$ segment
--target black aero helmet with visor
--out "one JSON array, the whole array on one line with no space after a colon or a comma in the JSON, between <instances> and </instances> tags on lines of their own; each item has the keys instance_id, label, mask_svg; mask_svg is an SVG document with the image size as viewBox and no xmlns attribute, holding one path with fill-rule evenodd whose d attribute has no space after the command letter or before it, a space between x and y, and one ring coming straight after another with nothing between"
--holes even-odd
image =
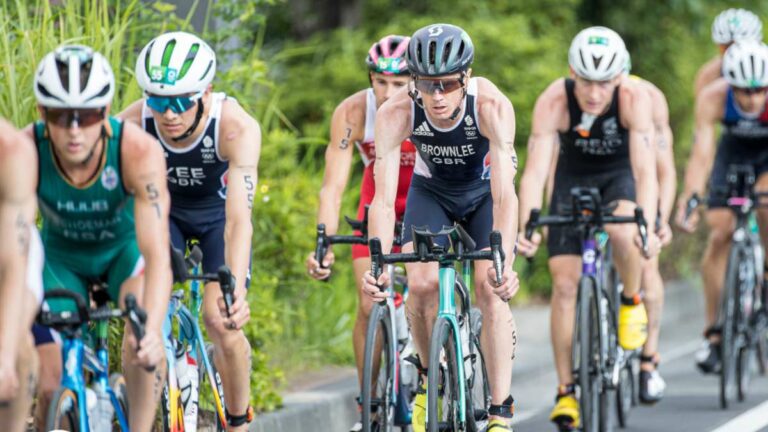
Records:
<instances>
[{"instance_id":1,"label":"black aero helmet with visor","mask_svg":"<svg viewBox=\"0 0 768 432\"><path fill-rule=\"evenodd\" d=\"M408 47L407 61L409 71L412 75L422 77L434 77L467 71L473 62L474 56L474 47L468 34L462 28L449 24L432 24L417 30L413 35Z\"/></svg>"}]
</instances>

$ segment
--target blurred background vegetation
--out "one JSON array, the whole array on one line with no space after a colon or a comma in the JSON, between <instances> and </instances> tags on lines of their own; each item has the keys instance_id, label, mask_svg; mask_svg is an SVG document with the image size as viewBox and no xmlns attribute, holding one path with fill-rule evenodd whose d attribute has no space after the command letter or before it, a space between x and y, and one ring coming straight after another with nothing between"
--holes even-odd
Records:
<instances>
[{"instance_id":1,"label":"blurred background vegetation","mask_svg":"<svg viewBox=\"0 0 768 432\"><path fill-rule=\"evenodd\" d=\"M35 66L44 54L62 42L87 44L109 56L119 85L112 111L117 112L141 95L132 77L136 55L143 45L160 32L181 29L198 32L216 48L221 65L214 87L232 95L261 122L264 135L258 201L254 211L253 283L249 295L254 315L246 330L254 348L253 403L258 409L268 410L280 405L279 391L287 376L320 364L352 362L351 333L356 301L348 248L338 248L334 278L328 285L309 281L302 265L314 242L315 215L331 114L338 103L352 93L369 85L363 60L372 42L389 33L411 35L418 27L435 22L449 22L467 29L476 47L475 75L489 78L513 101L517 116L517 148L523 162L532 108L538 94L553 80L568 73L567 49L572 36L583 27L598 24L612 27L624 37L633 58L633 72L657 84L669 99L678 168L683 169L690 145L693 78L698 67L718 52L710 39L710 25L715 15L727 7L744 7L767 19L767 1L659 0L473 0L443 0L439 2L412 0L236 0L159 2L132 0L0 0L0 114L22 128L36 117L31 84ZM661 260L667 277L689 277L698 262L703 233L691 239L680 235ZM524 287L516 302L548 297L549 281L542 252L530 268L525 262L517 263ZM344 201L342 214L355 214L362 164L357 164Z\"/></svg>"}]
</instances>

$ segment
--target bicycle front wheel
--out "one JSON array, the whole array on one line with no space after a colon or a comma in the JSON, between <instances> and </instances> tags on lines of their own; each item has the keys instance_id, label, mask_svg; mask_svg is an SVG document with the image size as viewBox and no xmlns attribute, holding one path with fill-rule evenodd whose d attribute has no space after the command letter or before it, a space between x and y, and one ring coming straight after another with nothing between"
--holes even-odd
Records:
<instances>
[{"instance_id":1,"label":"bicycle front wheel","mask_svg":"<svg viewBox=\"0 0 768 432\"><path fill-rule=\"evenodd\" d=\"M80 414L78 409L77 396L73 391L65 387L60 387L54 394L48 409L46 424L46 431L59 430L74 432L80 432L79 422Z\"/></svg>"},{"instance_id":2,"label":"bicycle front wheel","mask_svg":"<svg viewBox=\"0 0 768 432\"><path fill-rule=\"evenodd\" d=\"M433 328L430 345L427 392L427 432L436 432L448 430L459 432L464 430L464 425L460 424L459 417L459 410L465 408L460 406L459 393L459 387L457 349L455 342L454 328L446 317L438 317Z\"/></svg>"},{"instance_id":3,"label":"bicycle front wheel","mask_svg":"<svg viewBox=\"0 0 768 432\"><path fill-rule=\"evenodd\" d=\"M368 325L365 343L361 403L363 432L391 432L394 426L393 397L392 391L394 387L395 365L392 353L394 344L388 307L376 303L372 309Z\"/></svg>"},{"instance_id":4,"label":"bicycle front wheel","mask_svg":"<svg viewBox=\"0 0 768 432\"><path fill-rule=\"evenodd\" d=\"M126 423L127 423L129 416L129 409L126 382L124 376L118 373L112 373L109 378L109 385L115 394L118 403L125 417ZM117 415L115 412L115 417L113 421L113 430L121 430Z\"/></svg>"},{"instance_id":5,"label":"bicycle front wheel","mask_svg":"<svg viewBox=\"0 0 768 432\"><path fill-rule=\"evenodd\" d=\"M595 298L595 282L592 278L586 277L581 279L578 290L576 334L576 340L573 346L575 365L574 370L578 378L579 390L579 401L581 414L582 432L597 432L599 428L599 419L600 399L598 382L599 376L595 367L595 362L599 353L599 326Z\"/></svg>"},{"instance_id":6,"label":"bicycle front wheel","mask_svg":"<svg viewBox=\"0 0 768 432\"><path fill-rule=\"evenodd\" d=\"M488 423L488 411L490 407L491 398L486 367L480 345L480 337L482 326L482 315L479 309L473 307L469 313L469 319L471 332L470 345L471 353L463 353L465 357L470 356L470 364L473 370L471 374L466 373L471 376L467 379L467 429L471 432L475 432L484 431ZM469 362L465 362L465 366Z\"/></svg>"},{"instance_id":7,"label":"bicycle front wheel","mask_svg":"<svg viewBox=\"0 0 768 432\"><path fill-rule=\"evenodd\" d=\"M734 244L731 249L727 267L725 283L721 302L720 321L722 330L721 339L720 404L722 409L727 409L730 402L737 395L736 368L738 354L736 344L738 315L737 317L739 284L739 266L743 257L742 245Z\"/></svg>"}]
</instances>

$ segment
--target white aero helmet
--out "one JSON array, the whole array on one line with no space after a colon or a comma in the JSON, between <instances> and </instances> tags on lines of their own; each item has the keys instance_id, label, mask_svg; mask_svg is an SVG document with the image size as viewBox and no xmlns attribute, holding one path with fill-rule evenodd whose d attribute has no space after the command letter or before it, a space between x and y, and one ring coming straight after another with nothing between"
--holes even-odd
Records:
<instances>
[{"instance_id":1,"label":"white aero helmet","mask_svg":"<svg viewBox=\"0 0 768 432\"><path fill-rule=\"evenodd\" d=\"M748 39L761 41L763 38L761 21L759 17L750 11L743 9L727 9L719 14L714 20L712 26L712 40L717 44L725 45L739 40Z\"/></svg>"},{"instance_id":2,"label":"white aero helmet","mask_svg":"<svg viewBox=\"0 0 768 432\"><path fill-rule=\"evenodd\" d=\"M727 49L724 55L722 65L723 76L731 86L741 88L756 88L768 86L768 46L760 41L750 40L742 40L734 43Z\"/></svg>"},{"instance_id":3,"label":"white aero helmet","mask_svg":"<svg viewBox=\"0 0 768 432\"><path fill-rule=\"evenodd\" d=\"M627 52L622 38L614 31L608 28L600 26L586 28L578 33L573 40L569 49L569 64L576 74L583 78L594 81L604 81L612 79L622 73L627 64Z\"/></svg>"},{"instance_id":4,"label":"white aero helmet","mask_svg":"<svg viewBox=\"0 0 768 432\"><path fill-rule=\"evenodd\" d=\"M188 93L198 93L205 90L212 81L216 71L216 56L210 46L197 36L184 32L169 32L156 37L143 48L138 57L135 69L136 78L139 85L146 93L163 96L170 96Z\"/></svg>"},{"instance_id":5,"label":"white aero helmet","mask_svg":"<svg viewBox=\"0 0 768 432\"><path fill-rule=\"evenodd\" d=\"M48 108L104 108L111 102L115 91L115 81L113 73L108 61L104 56L89 47L80 45L62 45L46 55L38 65L34 78L34 93L38 104Z\"/></svg>"}]
</instances>

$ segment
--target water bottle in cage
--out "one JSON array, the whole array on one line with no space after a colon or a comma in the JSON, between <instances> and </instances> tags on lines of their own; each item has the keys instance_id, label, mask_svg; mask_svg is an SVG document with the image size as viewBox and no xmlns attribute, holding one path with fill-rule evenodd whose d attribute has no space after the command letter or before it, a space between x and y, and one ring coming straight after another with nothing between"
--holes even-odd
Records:
<instances>
[{"instance_id":1,"label":"water bottle in cage","mask_svg":"<svg viewBox=\"0 0 768 432\"><path fill-rule=\"evenodd\" d=\"M198 365L188 350L192 347L180 344L176 347L175 358L176 356L175 368L180 390L182 403L184 408L184 417L185 431L190 432L195 432L197 424L198 405L199 389L199 376Z\"/></svg>"},{"instance_id":2,"label":"water bottle in cage","mask_svg":"<svg viewBox=\"0 0 768 432\"><path fill-rule=\"evenodd\" d=\"M405 313L405 307L403 298L400 293L395 293L394 297L395 313L395 324L396 336L399 343L398 348L402 349L408 341L409 335L408 331L409 331L408 325Z\"/></svg>"}]
</instances>

